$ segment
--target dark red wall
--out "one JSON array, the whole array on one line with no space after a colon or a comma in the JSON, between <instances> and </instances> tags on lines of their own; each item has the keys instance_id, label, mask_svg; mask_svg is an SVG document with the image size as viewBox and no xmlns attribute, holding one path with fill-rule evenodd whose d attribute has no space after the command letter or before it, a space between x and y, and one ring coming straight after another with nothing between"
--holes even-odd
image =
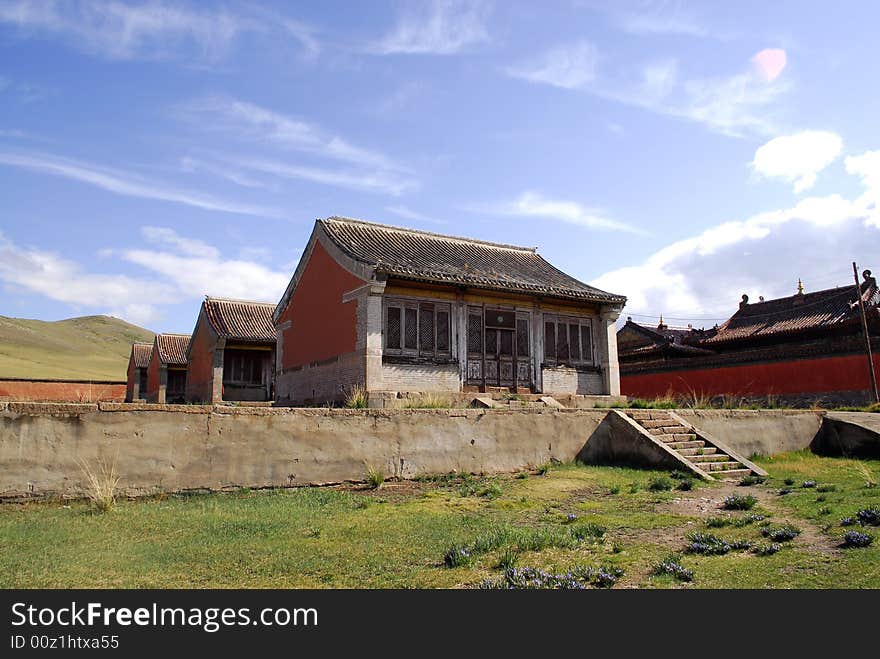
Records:
<instances>
[{"instance_id":1,"label":"dark red wall","mask_svg":"<svg viewBox=\"0 0 880 659\"><path fill-rule=\"evenodd\" d=\"M357 327L357 302L342 303L343 294L362 286L365 282L341 267L317 241L305 269L287 307L279 318L279 324L290 321L292 326L282 331L283 339L281 361L281 369L299 366L352 352L356 349Z\"/></svg>"},{"instance_id":2,"label":"dark red wall","mask_svg":"<svg viewBox=\"0 0 880 659\"><path fill-rule=\"evenodd\" d=\"M0 399L17 401L58 402L95 402L104 401L123 402L126 394L126 382L101 382L91 383L82 381L20 380L6 380L0 379Z\"/></svg>"},{"instance_id":3,"label":"dark red wall","mask_svg":"<svg viewBox=\"0 0 880 659\"><path fill-rule=\"evenodd\" d=\"M217 337L211 328L203 310L201 310L191 342L187 370L187 400L194 402L213 402L213 374L214 353L217 343Z\"/></svg>"},{"instance_id":4,"label":"dark red wall","mask_svg":"<svg viewBox=\"0 0 880 659\"><path fill-rule=\"evenodd\" d=\"M871 389L866 356L861 354L783 361L697 369L683 369L640 374L621 374L621 394L643 398L654 398L663 396L669 393L687 395L694 393L705 395L755 396L863 391ZM880 355L874 354L875 371L880 375Z\"/></svg>"}]
</instances>

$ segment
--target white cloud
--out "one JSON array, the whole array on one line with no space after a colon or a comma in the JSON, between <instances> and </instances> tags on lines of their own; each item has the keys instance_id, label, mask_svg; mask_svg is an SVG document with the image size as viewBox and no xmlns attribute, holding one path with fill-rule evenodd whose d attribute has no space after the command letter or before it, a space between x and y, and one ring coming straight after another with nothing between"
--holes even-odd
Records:
<instances>
[{"instance_id":1,"label":"white cloud","mask_svg":"<svg viewBox=\"0 0 880 659\"><path fill-rule=\"evenodd\" d=\"M568 89L577 89L585 86L595 80L598 52L593 44L584 40L552 48L537 58L507 69L508 75L535 83L541 83Z\"/></svg>"},{"instance_id":2,"label":"white cloud","mask_svg":"<svg viewBox=\"0 0 880 659\"><path fill-rule=\"evenodd\" d=\"M122 259L152 271L176 287L182 296L193 298L210 295L274 302L280 299L292 273L275 271L260 263L239 259L223 259L218 250L200 241L182 237L170 228L144 227L141 232L149 240L165 246L170 250L127 249L120 252Z\"/></svg>"},{"instance_id":3,"label":"white cloud","mask_svg":"<svg viewBox=\"0 0 880 659\"><path fill-rule=\"evenodd\" d=\"M163 316L163 307L212 295L275 302L280 298L291 274L289 269L275 270L254 259L264 259L269 251L254 246L240 250L239 258L224 258L219 249L201 240L180 235L170 227L141 227L143 238L157 247L142 249L103 249L98 252L107 268L109 259L117 258L149 271L148 276L133 276L129 274L88 272L81 264L53 252L14 244L0 233L0 282L13 289L23 290L74 306L78 310L85 307L142 325L154 323Z\"/></svg>"},{"instance_id":4,"label":"white cloud","mask_svg":"<svg viewBox=\"0 0 880 659\"><path fill-rule=\"evenodd\" d=\"M111 0L72 0L56 1L6 0L0 7L0 23L17 26L23 35L38 34L56 35L91 53L115 60L180 58L214 61L225 57L236 41L245 33L270 34L294 38L308 55L314 55L319 49L311 28L301 23L258 8L236 13L221 9L210 11L193 10L179 4L155 0L138 4Z\"/></svg>"},{"instance_id":5,"label":"white cloud","mask_svg":"<svg viewBox=\"0 0 880 659\"><path fill-rule=\"evenodd\" d=\"M532 191L526 191L514 200L499 203L472 205L467 209L473 212L485 212L493 214L529 218L540 218L563 222L584 227L638 233L639 230L624 223L605 217L600 210L585 207L578 203L572 201L551 199Z\"/></svg>"},{"instance_id":6,"label":"white cloud","mask_svg":"<svg viewBox=\"0 0 880 659\"><path fill-rule=\"evenodd\" d=\"M225 165L234 165L240 169L291 179L297 179L348 188L398 195L418 183L406 168L379 151L354 144L341 136L329 133L310 123L248 102L229 98L214 97L192 102L181 108L182 115L209 129L221 131L248 148L259 146L272 151L272 157L221 157ZM328 160L343 164L347 167L342 169L310 164L293 164L281 159L288 157L288 151L300 152L316 160ZM218 170L217 166L209 163L198 163L204 171ZM255 180L245 171L233 172L237 178ZM232 174L228 171L223 176L228 179Z\"/></svg>"},{"instance_id":7,"label":"white cloud","mask_svg":"<svg viewBox=\"0 0 880 659\"><path fill-rule=\"evenodd\" d=\"M758 214L745 220L728 222L709 228L698 235L666 246L638 265L622 267L604 274L591 283L600 288L629 296L626 313L689 317L696 321L706 317L724 319L735 311L741 294L746 293L755 301L761 294L769 298L794 294L799 276L810 290L850 284L850 262L855 259L865 267L880 267L874 260L880 251L880 224L875 205L880 195L880 150L847 159L847 171L860 177L867 190L852 200L837 194L803 199L792 207Z\"/></svg>"},{"instance_id":8,"label":"white cloud","mask_svg":"<svg viewBox=\"0 0 880 659\"><path fill-rule=\"evenodd\" d=\"M60 302L105 310L112 315L122 316L135 323L142 324L155 320L158 316L155 305L143 301L148 300L178 301L175 289L166 283L157 281L153 278L137 278L119 274L106 274L85 272L81 265L50 251L22 247L13 243L0 234L0 279L6 284L35 293Z\"/></svg>"},{"instance_id":9,"label":"white cloud","mask_svg":"<svg viewBox=\"0 0 880 659\"><path fill-rule=\"evenodd\" d=\"M419 3L406 13L400 17L394 30L378 42L368 46L368 52L379 55L402 54L417 54L448 55L457 53L474 44L487 41L489 37L486 25L490 7L488 3L481 0L434 0L428 4Z\"/></svg>"},{"instance_id":10,"label":"white cloud","mask_svg":"<svg viewBox=\"0 0 880 659\"><path fill-rule=\"evenodd\" d=\"M673 59L651 61L613 79L599 70L598 64L602 57L589 43L583 42L555 47L529 63L508 69L508 74L531 82L586 92L605 99L644 109L655 113L698 122L717 132L731 136L766 135L778 132L774 102L789 89L790 85L776 75L768 78L766 72L750 63L745 70L731 75L712 78L696 78L683 75L680 63Z\"/></svg>"},{"instance_id":11,"label":"white cloud","mask_svg":"<svg viewBox=\"0 0 880 659\"><path fill-rule=\"evenodd\" d=\"M842 150L843 142L839 135L825 131L804 131L793 135L777 137L769 141L757 149L751 165L756 173L765 177L777 177L793 183L795 192L801 192L813 186L819 173L837 159Z\"/></svg>"},{"instance_id":12,"label":"white cloud","mask_svg":"<svg viewBox=\"0 0 880 659\"><path fill-rule=\"evenodd\" d=\"M73 160L50 154L0 151L0 164L62 177L88 184L121 195L177 203L206 210L266 217L280 217L280 210L226 201L199 193L173 187L165 184L146 181L131 173Z\"/></svg>"}]
</instances>

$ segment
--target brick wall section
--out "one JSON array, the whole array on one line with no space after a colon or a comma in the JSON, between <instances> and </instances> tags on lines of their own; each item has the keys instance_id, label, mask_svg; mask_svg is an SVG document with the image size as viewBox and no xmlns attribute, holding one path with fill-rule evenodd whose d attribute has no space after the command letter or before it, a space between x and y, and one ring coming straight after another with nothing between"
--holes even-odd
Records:
<instances>
[{"instance_id":1,"label":"brick wall section","mask_svg":"<svg viewBox=\"0 0 880 659\"><path fill-rule=\"evenodd\" d=\"M724 395L749 398L775 396L789 400L802 399L809 403L809 399L864 401L864 395L870 388L866 356L859 354L813 359L791 360L706 368L665 370L646 373L622 373L621 388L624 395L645 398L661 397L669 393L687 396L694 394L712 396ZM880 374L880 355L874 353L875 370Z\"/></svg>"},{"instance_id":2,"label":"brick wall section","mask_svg":"<svg viewBox=\"0 0 880 659\"><path fill-rule=\"evenodd\" d=\"M279 376L276 383L276 399L279 405L298 404L312 404L326 402L343 402L354 385L363 385L365 365L364 356L359 352L352 352L313 366L307 366L295 371Z\"/></svg>"},{"instance_id":3,"label":"brick wall section","mask_svg":"<svg viewBox=\"0 0 880 659\"><path fill-rule=\"evenodd\" d=\"M55 381L49 380L8 380L0 379L0 400L47 402L98 402L103 401L120 402L124 401L126 394L126 383L120 382Z\"/></svg>"},{"instance_id":4,"label":"brick wall section","mask_svg":"<svg viewBox=\"0 0 880 659\"><path fill-rule=\"evenodd\" d=\"M214 380L214 353L217 347L217 338L204 316L203 308L200 313L190 348L187 369L186 399L191 402L213 402Z\"/></svg>"},{"instance_id":5,"label":"brick wall section","mask_svg":"<svg viewBox=\"0 0 880 659\"><path fill-rule=\"evenodd\" d=\"M542 368L543 392L549 394L573 394L586 395L606 393L601 373L597 371L583 372L572 368L558 367L548 368Z\"/></svg>"},{"instance_id":6,"label":"brick wall section","mask_svg":"<svg viewBox=\"0 0 880 659\"><path fill-rule=\"evenodd\" d=\"M440 365L418 365L385 363L382 368L383 374L383 387L388 391L411 392L420 392L459 391L461 387L460 378L460 368L458 364Z\"/></svg>"}]
</instances>

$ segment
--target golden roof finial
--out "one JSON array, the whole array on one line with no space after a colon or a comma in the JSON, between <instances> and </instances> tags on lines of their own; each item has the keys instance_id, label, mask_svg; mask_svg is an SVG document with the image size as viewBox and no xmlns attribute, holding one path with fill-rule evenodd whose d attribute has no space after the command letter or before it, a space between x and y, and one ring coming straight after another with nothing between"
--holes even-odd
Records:
<instances>
[{"instance_id":1,"label":"golden roof finial","mask_svg":"<svg viewBox=\"0 0 880 659\"><path fill-rule=\"evenodd\" d=\"M798 280L798 288L797 292L800 296L804 294L804 287L802 282L800 278Z\"/></svg>"}]
</instances>

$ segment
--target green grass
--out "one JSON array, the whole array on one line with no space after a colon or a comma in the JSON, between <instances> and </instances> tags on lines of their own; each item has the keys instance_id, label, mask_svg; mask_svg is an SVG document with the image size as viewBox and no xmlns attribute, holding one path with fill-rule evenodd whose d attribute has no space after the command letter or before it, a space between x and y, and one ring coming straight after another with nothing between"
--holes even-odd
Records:
<instances>
[{"instance_id":1,"label":"green grass","mask_svg":"<svg viewBox=\"0 0 880 659\"><path fill-rule=\"evenodd\" d=\"M880 504L880 488L865 487L865 472L880 478L880 462L817 457L804 452L758 459L770 475L766 482L746 488L694 481L694 491L650 490L650 482L668 475L658 471L558 464L543 476L520 479L511 474L484 478L449 474L408 482L385 482L380 490L369 491L362 486L244 491L224 494L158 497L134 501L120 500L111 511L96 515L86 502L7 504L0 507L0 587L281 587L472 587L487 579L500 579L502 566L537 567L558 574L580 565L607 566L626 572L618 585L651 588L727 588L880 587L880 546L840 550L844 529L838 519ZM720 555L686 554L687 536L695 532L712 534L725 542L748 541L753 548ZM796 525L803 532L772 555L760 555L753 549L770 543L761 533L768 526ZM835 485L819 503L814 489L796 488L784 498L776 494L785 477ZM757 495L758 503L751 511L724 511L719 504L732 491ZM656 574L658 564L674 553L681 568L694 572L691 582ZM452 547L469 548L469 558L457 567L445 567L443 558ZM706 523L712 517L731 521L711 528ZM461 496L464 485L475 494Z\"/></svg>"},{"instance_id":2,"label":"green grass","mask_svg":"<svg viewBox=\"0 0 880 659\"><path fill-rule=\"evenodd\" d=\"M50 322L12 318L0 316L0 377L111 380L125 380L131 345L135 341L152 342L154 335L150 331L108 316L90 316Z\"/></svg>"}]
</instances>

